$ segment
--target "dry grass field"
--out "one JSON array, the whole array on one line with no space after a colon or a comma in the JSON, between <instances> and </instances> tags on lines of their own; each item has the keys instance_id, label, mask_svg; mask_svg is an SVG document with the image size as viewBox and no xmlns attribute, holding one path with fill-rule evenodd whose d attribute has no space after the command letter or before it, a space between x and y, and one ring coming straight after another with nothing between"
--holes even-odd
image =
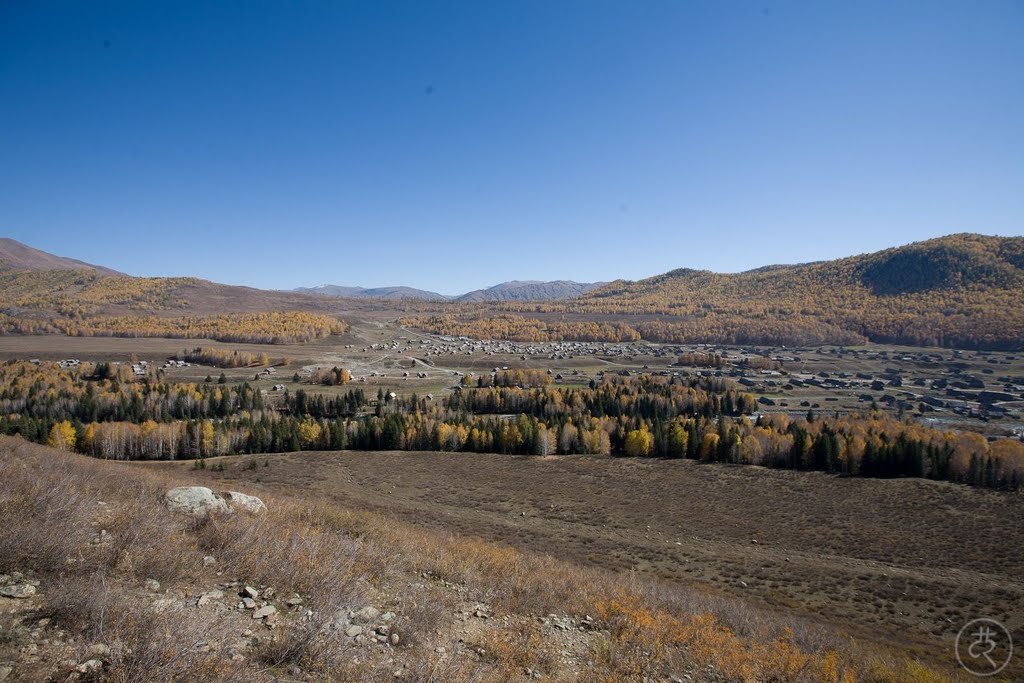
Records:
<instances>
[{"instance_id":1,"label":"dry grass field","mask_svg":"<svg viewBox=\"0 0 1024 683\"><path fill-rule=\"evenodd\" d=\"M844 479L821 474L669 461L576 457L529 458L445 453L341 453L292 453L252 458L259 466L248 470L249 457L225 459L226 472L205 472L204 476L256 490L306 496L350 508L377 512L424 527L502 543L581 564L619 571L633 570L675 585L690 585L841 627L860 637L892 643L937 662L953 663L953 640L963 623L979 615L996 618L1012 629L1019 642L1024 640L1024 508L1021 496L923 480ZM158 469L184 468L184 464L143 464Z\"/></svg>"},{"instance_id":2,"label":"dry grass field","mask_svg":"<svg viewBox=\"0 0 1024 683\"><path fill-rule=\"evenodd\" d=\"M284 459L250 470L268 474L268 482L238 476L237 488L262 495L267 511L192 516L171 511L163 501L172 486L206 484L218 490L236 473L102 461L5 438L0 442L0 624L0 671L6 681L222 682L251 681L415 681L453 683L522 681L754 683L767 680L800 683L936 683L965 679L937 657L925 665L901 645L876 638L851 638L834 627L704 590L579 564L568 557L521 551L459 532L454 525L431 530L373 510L358 499L346 505L310 489L292 495L290 486L271 486L271 472L285 474Z\"/></svg>"}]
</instances>

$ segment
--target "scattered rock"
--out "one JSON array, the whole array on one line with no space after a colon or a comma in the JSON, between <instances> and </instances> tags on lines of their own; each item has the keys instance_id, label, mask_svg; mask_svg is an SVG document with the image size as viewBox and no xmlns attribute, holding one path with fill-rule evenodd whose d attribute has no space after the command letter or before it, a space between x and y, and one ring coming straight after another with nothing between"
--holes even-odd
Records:
<instances>
[{"instance_id":1,"label":"scattered rock","mask_svg":"<svg viewBox=\"0 0 1024 683\"><path fill-rule=\"evenodd\" d=\"M214 513L226 513L230 511L228 505L210 489L206 487L196 486L192 487L179 487L169 490L165 495L166 504L170 510L198 516L208 515Z\"/></svg>"},{"instance_id":2,"label":"scattered rock","mask_svg":"<svg viewBox=\"0 0 1024 683\"><path fill-rule=\"evenodd\" d=\"M111 649L107 644L98 643L90 646L87 651L87 654L94 658L98 658L106 660L109 660L111 653Z\"/></svg>"},{"instance_id":3,"label":"scattered rock","mask_svg":"<svg viewBox=\"0 0 1024 683\"><path fill-rule=\"evenodd\" d=\"M213 600L221 600L224 596L223 590L215 589L216 590L209 591L203 594L198 598L196 603L197 607L201 607Z\"/></svg>"},{"instance_id":4,"label":"scattered rock","mask_svg":"<svg viewBox=\"0 0 1024 683\"><path fill-rule=\"evenodd\" d=\"M242 592L244 596L248 596L250 598L255 599L259 598L260 594L259 591L249 586L245 586Z\"/></svg>"},{"instance_id":5,"label":"scattered rock","mask_svg":"<svg viewBox=\"0 0 1024 683\"><path fill-rule=\"evenodd\" d=\"M254 620L263 619L271 616L277 613L277 609L272 605L266 605L259 609L254 612L252 617Z\"/></svg>"},{"instance_id":6,"label":"scattered rock","mask_svg":"<svg viewBox=\"0 0 1024 683\"><path fill-rule=\"evenodd\" d=\"M248 597L243 597L242 600L242 605L244 609L255 609L257 605L256 601Z\"/></svg>"},{"instance_id":7,"label":"scattered rock","mask_svg":"<svg viewBox=\"0 0 1024 683\"><path fill-rule=\"evenodd\" d=\"M94 673L103 669L103 662L98 659L89 659L75 668L78 673L85 674Z\"/></svg>"},{"instance_id":8,"label":"scattered rock","mask_svg":"<svg viewBox=\"0 0 1024 683\"><path fill-rule=\"evenodd\" d=\"M204 556L203 561L203 566L208 567L216 564L216 559L212 556Z\"/></svg>"},{"instance_id":9,"label":"scattered rock","mask_svg":"<svg viewBox=\"0 0 1024 683\"><path fill-rule=\"evenodd\" d=\"M392 632L389 637L391 645L396 646L400 643L400 635L396 632Z\"/></svg>"},{"instance_id":10,"label":"scattered rock","mask_svg":"<svg viewBox=\"0 0 1024 683\"><path fill-rule=\"evenodd\" d=\"M15 599L26 599L32 597L36 592L36 586L29 584L20 584L16 585L11 585L0 588L0 597Z\"/></svg>"},{"instance_id":11,"label":"scattered rock","mask_svg":"<svg viewBox=\"0 0 1024 683\"><path fill-rule=\"evenodd\" d=\"M150 592L154 593L158 593L160 591L161 587L160 583L156 580L151 578L147 578L144 583L145 588Z\"/></svg>"},{"instance_id":12,"label":"scattered rock","mask_svg":"<svg viewBox=\"0 0 1024 683\"><path fill-rule=\"evenodd\" d=\"M246 512L252 514L266 512L267 508L263 501L257 497L234 491L221 492L222 496L232 510Z\"/></svg>"},{"instance_id":13,"label":"scattered rock","mask_svg":"<svg viewBox=\"0 0 1024 683\"><path fill-rule=\"evenodd\" d=\"M355 638L363 633L363 627L358 625L353 625L348 627L345 631L346 636Z\"/></svg>"},{"instance_id":14,"label":"scattered rock","mask_svg":"<svg viewBox=\"0 0 1024 683\"><path fill-rule=\"evenodd\" d=\"M353 615L353 620L357 623L361 623L363 624L368 623L374 620L380 615L380 611L372 606L366 606Z\"/></svg>"},{"instance_id":15,"label":"scattered rock","mask_svg":"<svg viewBox=\"0 0 1024 683\"><path fill-rule=\"evenodd\" d=\"M152 606L154 610L158 612L162 612L167 610L175 606L177 601L172 598L162 598L155 601Z\"/></svg>"}]
</instances>

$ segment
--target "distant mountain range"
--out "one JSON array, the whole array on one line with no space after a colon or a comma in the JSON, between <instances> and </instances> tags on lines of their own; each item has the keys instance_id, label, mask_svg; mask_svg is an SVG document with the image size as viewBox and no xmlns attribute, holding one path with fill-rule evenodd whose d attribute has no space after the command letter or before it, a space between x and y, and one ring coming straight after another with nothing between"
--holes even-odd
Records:
<instances>
[{"instance_id":1,"label":"distant mountain range","mask_svg":"<svg viewBox=\"0 0 1024 683\"><path fill-rule=\"evenodd\" d=\"M225 285L196 278L145 278L125 276L111 269L49 254L0 237L0 333L57 332L107 316L139 317L159 313L193 316L248 312L296 311L343 315L355 309L419 310L423 316L411 325L436 333L474 336L478 338L644 340L657 342L780 345L860 344L870 342L986 349L1024 349L1024 238L957 234L861 255L814 263L769 266L733 274L683 268L642 280L599 283L513 281L453 297L406 287L367 288L326 286L295 291L274 291ZM121 321L117 334L134 332Z\"/></svg>"},{"instance_id":2,"label":"distant mountain range","mask_svg":"<svg viewBox=\"0 0 1024 683\"><path fill-rule=\"evenodd\" d=\"M466 302L549 300L557 300L575 297L599 288L607 283L582 283L571 281L560 280L556 281L509 281L487 288L475 290L461 295L452 296L415 288L401 286L368 288L333 285L327 284L311 288L295 288L296 292L326 296L353 298L376 298L390 300L413 299L422 300Z\"/></svg>"},{"instance_id":3,"label":"distant mountain range","mask_svg":"<svg viewBox=\"0 0 1024 683\"><path fill-rule=\"evenodd\" d=\"M409 299L446 301L451 299L451 297L434 292L402 286L395 286L370 288L326 284L315 287L309 288L296 288L292 291L323 296L350 298L373 298L391 300Z\"/></svg>"}]
</instances>

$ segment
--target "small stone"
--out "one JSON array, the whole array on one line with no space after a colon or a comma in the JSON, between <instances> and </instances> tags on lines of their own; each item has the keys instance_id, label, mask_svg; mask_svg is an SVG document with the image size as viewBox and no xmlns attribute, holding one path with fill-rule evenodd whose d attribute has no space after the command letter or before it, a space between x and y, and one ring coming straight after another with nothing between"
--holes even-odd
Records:
<instances>
[{"instance_id":1,"label":"small stone","mask_svg":"<svg viewBox=\"0 0 1024 683\"><path fill-rule=\"evenodd\" d=\"M103 662L98 659L90 659L76 667L76 672L84 674L93 673L99 671L103 668Z\"/></svg>"},{"instance_id":2,"label":"small stone","mask_svg":"<svg viewBox=\"0 0 1024 683\"><path fill-rule=\"evenodd\" d=\"M219 600L223 598L224 594L222 590L217 589L210 591L203 594L198 598L196 603L197 607L201 607L214 600Z\"/></svg>"},{"instance_id":3,"label":"small stone","mask_svg":"<svg viewBox=\"0 0 1024 683\"><path fill-rule=\"evenodd\" d=\"M255 611L252 618L255 620L262 619L275 615L277 611L275 607L271 605L267 605Z\"/></svg>"},{"instance_id":4,"label":"small stone","mask_svg":"<svg viewBox=\"0 0 1024 683\"><path fill-rule=\"evenodd\" d=\"M389 622L393 620L396 616L394 612L389 611L381 615L381 620L385 622Z\"/></svg>"},{"instance_id":5,"label":"small stone","mask_svg":"<svg viewBox=\"0 0 1024 683\"><path fill-rule=\"evenodd\" d=\"M371 606L366 606L353 615L354 620L360 623L367 623L377 618L380 614L379 610Z\"/></svg>"},{"instance_id":6,"label":"small stone","mask_svg":"<svg viewBox=\"0 0 1024 683\"><path fill-rule=\"evenodd\" d=\"M435 648L435 653L439 655L445 655L447 651L445 647L441 646Z\"/></svg>"},{"instance_id":7,"label":"small stone","mask_svg":"<svg viewBox=\"0 0 1024 683\"><path fill-rule=\"evenodd\" d=\"M86 653L95 658L109 659L111 654L111 649L108 645L99 643L101 644L93 644L88 649Z\"/></svg>"},{"instance_id":8,"label":"small stone","mask_svg":"<svg viewBox=\"0 0 1024 683\"><path fill-rule=\"evenodd\" d=\"M263 501L257 497L233 491L221 492L221 496L231 510L236 511L240 510L252 514L267 512L267 508Z\"/></svg>"},{"instance_id":9,"label":"small stone","mask_svg":"<svg viewBox=\"0 0 1024 683\"><path fill-rule=\"evenodd\" d=\"M255 609L257 605L256 601L248 597L244 597L246 598L242 598L242 605L244 609Z\"/></svg>"},{"instance_id":10,"label":"small stone","mask_svg":"<svg viewBox=\"0 0 1024 683\"><path fill-rule=\"evenodd\" d=\"M400 635L396 632L390 633L389 639L392 646L397 646L400 642Z\"/></svg>"},{"instance_id":11,"label":"small stone","mask_svg":"<svg viewBox=\"0 0 1024 683\"><path fill-rule=\"evenodd\" d=\"M290 607L296 607L301 606L303 601L300 597L292 597L285 601L285 604Z\"/></svg>"},{"instance_id":12,"label":"small stone","mask_svg":"<svg viewBox=\"0 0 1024 683\"><path fill-rule=\"evenodd\" d=\"M259 598L260 594L258 590L250 586L245 586L242 591L244 595L250 598L254 599Z\"/></svg>"},{"instance_id":13,"label":"small stone","mask_svg":"<svg viewBox=\"0 0 1024 683\"><path fill-rule=\"evenodd\" d=\"M348 627L345 631L346 636L355 638L363 633L363 627L358 625L353 625Z\"/></svg>"},{"instance_id":14,"label":"small stone","mask_svg":"<svg viewBox=\"0 0 1024 683\"><path fill-rule=\"evenodd\" d=\"M22 584L18 585L5 586L0 589L0 597L15 599L26 599L32 597L36 592L36 587L30 584Z\"/></svg>"},{"instance_id":15,"label":"small stone","mask_svg":"<svg viewBox=\"0 0 1024 683\"><path fill-rule=\"evenodd\" d=\"M154 593L158 593L160 591L161 587L160 583L156 580L151 578L145 579L144 585L147 591Z\"/></svg>"},{"instance_id":16,"label":"small stone","mask_svg":"<svg viewBox=\"0 0 1024 683\"><path fill-rule=\"evenodd\" d=\"M203 566L208 567L216 564L216 559L212 556L204 556L203 561Z\"/></svg>"}]
</instances>

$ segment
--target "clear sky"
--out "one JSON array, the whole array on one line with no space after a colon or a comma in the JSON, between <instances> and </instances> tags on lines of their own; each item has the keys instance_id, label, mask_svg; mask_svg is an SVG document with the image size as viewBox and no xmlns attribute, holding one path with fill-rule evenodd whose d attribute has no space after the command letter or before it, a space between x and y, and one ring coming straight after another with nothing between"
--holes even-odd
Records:
<instances>
[{"instance_id":1,"label":"clear sky","mask_svg":"<svg viewBox=\"0 0 1024 683\"><path fill-rule=\"evenodd\" d=\"M452 294L510 279L632 280L684 266L734 272L766 264L833 258L954 232L1024 234L1024 1L806 2L538 0L247 2L1 0L0 5L0 233L42 249L141 275L195 275L224 282L278 288L329 283L370 286L404 284Z\"/></svg>"}]
</instances>

